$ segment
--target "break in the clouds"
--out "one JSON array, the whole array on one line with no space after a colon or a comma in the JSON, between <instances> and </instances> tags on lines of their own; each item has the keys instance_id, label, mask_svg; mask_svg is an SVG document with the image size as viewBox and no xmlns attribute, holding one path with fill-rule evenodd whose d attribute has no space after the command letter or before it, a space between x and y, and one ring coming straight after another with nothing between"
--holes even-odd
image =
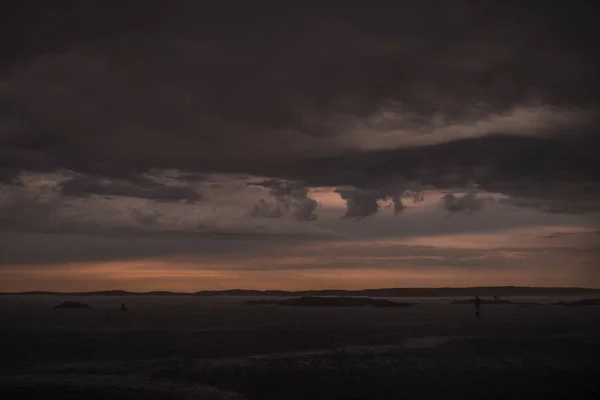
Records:
<instances>
[{"instance_id":1,"label":"break in the clouds","mask_svg":"<svg viewBox=\"0 0 600 400\"><path fill-rule=\"evenodd\" d=\"M13 246L27 235L69 235L102 241L109 237L120 238L101 248L60 262L114 262L120 257L170 257L178 253L197 256L194 245L150 246L157 250L146 255L132 238L185 241L217 234L265 239L345 241L398 235L419 237L443 234L503 230L538 226L597 227L600 204L598 63L595 14L583 4L567 7L516 2L472 1L331 6L316 3L204 4L191 0L159 1L123 0L116 6L100 0L50 2L31 0L11 3L0 18L0 103L0 160L2 247ZM251 252L243 246L234 251L250 255L271 251L258 244ZM25 264L14 251L5 263ZM30 262L43 263L43 255Z\"/></svg>"}]
</instances>

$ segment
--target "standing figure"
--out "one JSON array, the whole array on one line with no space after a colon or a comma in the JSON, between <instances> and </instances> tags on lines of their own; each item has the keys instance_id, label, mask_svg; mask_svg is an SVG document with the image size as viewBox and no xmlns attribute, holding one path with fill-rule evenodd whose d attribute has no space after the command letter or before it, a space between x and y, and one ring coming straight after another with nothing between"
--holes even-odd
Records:
<instances>
[{"instance_id":1,"label":"standing figure","mask_svg":"<svg viewBox=\"0 0 600 400\"><path fill-rule=\"evenodd\" d=\"M481 304L481 300L479 296L477 295L476 295L474 303L475 311L475 315L478 319L480 316Z\"/></svg>"}]
</instances>

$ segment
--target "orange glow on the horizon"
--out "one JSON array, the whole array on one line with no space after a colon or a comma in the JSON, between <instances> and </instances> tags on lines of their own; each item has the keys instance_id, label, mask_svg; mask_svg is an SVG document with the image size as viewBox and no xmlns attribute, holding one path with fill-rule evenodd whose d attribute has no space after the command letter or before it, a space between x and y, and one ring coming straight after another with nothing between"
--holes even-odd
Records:
<instances>
[{"instance_id":1,"label":"orange glow on the horizon","mask_svg":"<svg viewBox=\"0 0 600 400\"><path fill-rule=\"evenodd\" d=\"M191 292L202 290L251 289L261 290L270 289L295 290L320 289L357 289L391 287L431 287L516 285L523 286L581 286L580 278L571 267L555 271L534 271L512 268L508 269L423 267L408 269L379 268L365 263L365 268L322 268L291 270L279 270L275 267L262 270L229 269L225 266L207 268L200 263L138 260L134 261L56 266L50 269L43 267L12 268L6 271L5 277L0 284L0 291L13 292L35 290L62 291L86 291L119 289L133 291L165 290Z\"/></svg>"},{"instance_id":2,"label":"orange glow on the horizon","mask_svg":"<svg viewBox=\"0 0 600 400\"><path fill-rule=\"evenodd\" d=\"M512 229L503 231L487 233L430 235L401 238L336 242L328 243L322 247L342 249L347 248L369 247L374 249L395 246L415 246L462 249L487 249L491 250L505 248L538 248L561 247L579 247L598 243L598 238L594 237L586 241L577 236L561 238L561 242L551 241L541 236L559 231L567 233L592 233L597 230L580 227L555 227L549 226L544 227Z\"/></svg>"},{"instance_id":3,"label":"orange glow on the horizon","mask_svg":"<svg viewBox=\"0 0 600 400\"><path fill-rule=\"evenodd\" d=\"M590 252L598 243L598 235L577 235L592 231L584 228L563 226L520 229L473 234L453 234L415 237L316 242L301 242L293 246L251 253L194 255L147 259L73 263L56 265L35 265L3 266L0 291L10 292L36 290L61 291L85 291L119 289L134 291L166 290L191 292L199 290L248 289L276 289L291 290L314 289L357 289L387 287L420 287L498 285L541 286L600 286L595 270L598 258L596 252ZM567 233L556 240L552 236L553 232Z\"/></svg>"}]
</instances>

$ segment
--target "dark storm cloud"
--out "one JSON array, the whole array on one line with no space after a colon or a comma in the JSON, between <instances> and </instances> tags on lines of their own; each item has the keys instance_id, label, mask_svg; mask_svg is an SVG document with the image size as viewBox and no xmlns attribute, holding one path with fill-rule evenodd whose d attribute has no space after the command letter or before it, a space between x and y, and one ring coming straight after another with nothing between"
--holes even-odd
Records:
<instances>
[{"instance_id":1,"label":"dark storm cloud","mask_svg":"<svg viewBox=\"0 0 600 400\"><path fill-rule=\"evenodd\" d=\"M408 207L403 203L403 198L410 198L415 202L423 201L423 193L406 189L399 185L387 185L387 186L371 189L343 188L336 189L336 191L346 203L346 213L344 218L356 219L358 220L375 214L384 206L384 202L390 202L396 216Z\"/></svg>"},{"instance_id":2,"label":"dark storm cloud","mask_svg":"<svg viewBox=\"0 0 600 400\"><path fill-rule=\"evenodd\" d=\"M263 199L260 199L253 207L250 214L252 217L265 218L280 218L283 214L278 203L270 203Z\"/></svg>"},{"instance_id":3,"label":"dark storm cloud","mask_svg":"<svg viewBox=\"0 0 600 400\"><path fill-rule=\"evenodd\" d=\"M310 176L314 185L354 185L360 190L355 193L377 191L396 181L398 172L406 179L419 182L426 187L434 187L442 189L466 188L474 181L481 190L506 194L512 198L501 201L514 205L556 212L571 212L586 213L600 210L600 163L595 151L600 145L597 132L573 132L569 135L539 137L535 138L510 135L494 135L483 138L465 139L437 145L362 153L356 153L338 157L322 157L311 161L310 168L298 169L294 172L297 177L305 179ZM360 174L352 175L336 171L361 170ZM313 170L331 171L320 175L311 174ZM371 211L375 210L374 199L369 199Z\"/></svg>"},{"instance_id":4,"label":"dark storm cloud","mask_svg":"<svg viewBox=\"0 0 600 400\"><path fill-rule=\"evenodd\" d=\"M294 208L293 214L294 218L299 221L313 221L317 219L317 215L315 212L318 206L318 202L315 200L307 196L303 196L295 199L294 204L295 210Z\"/></svg>"},{"instance_id":5,"label":"dark storm cloud","mask_svg":"<svg viewBox=\"0 0 600 400\"><path fill-rule=\"evenodd\" d=\"M327 6L309 1L295 8L283 3L206 5L195 1L120 1L117 7L107 1L13 1L0 16L1 51L0 73L0 179L11 182L22 170L49 171L62 167L98 177L128 180L131 185L67 182L67 191L79 196L95 192L167 200L194 196L182 189L145 188L140 173L153 169L176 168L192 175L214 172L250 174L302 181L307 185L353 186L341 191L348 203L347 217L362 217L376 213L380 199L388 197L397 213L406 207L399 193L379 193L399 176L442 188L460 186L473 179L486 190L504 193L521 200L568 204L550 210L599 209L593 205L600 197L597 120L582 126L578 113L599 106L594 12L580 4L567 7L518 2L469 1L428 3L410 1L388 6ZM306 195L296 195L291 206L296 220L316 219L316 203ZM252 214L273 216L272 206L286 210L286 203L265 201ZM568 198L553 182L573 182ZM480 137L491 133L513 135Z\"/></svg>"},{"instance_id":6,"label":"dark storm cloud","mask_svg":"<svg viewBox=\"0 0 600 400\"><path fill-rule=\"evenodd\" d=\"M111 196L121 196L143 198L163 202L174 202L184 200L189 203L193 203L201 199L201 195L197 192L189 188L183 187L173 187L162 185L149 181L144 182L143 186L138 186L128 182L119 182L111 181L105 182L98 178L86 176L69 179L58 186L61 193L68 196L85 197L92 195Z\"/></svg>"},{"instance_id":7,"label":"dark storm cloud","mask_svg":"<svg viewBox=\"0 0 600 400\"><path fill-rule=\"evenodd\" d=\"M292 215L296 220L305 222L317 220L316 210L318 206L317 201L309 197L308 188L300 183L274 179L269 179L264 181L251 183L250 185L257 186L261 186L269 189L269 194L274 198L274 205L261 198L258 203L254 205L251 214L252 216L257 217L278 218L284 215L284 211L289 212L292 208Z\"/></svg>"},{"instance_id":8,"label":"dark storm cloud","mask_svg":"<svg viewBox=\"0 0 600 400\"><path fill-rule=\"evenodd\" d=\"M462 213L469 214L481 210L486 200L488 201L492 199L479 196L474 192L470 192L458 197L452 193L448 193L442 197L444 209L449 212L449 216L455 213Z\"/></svg>"}]
</instances>

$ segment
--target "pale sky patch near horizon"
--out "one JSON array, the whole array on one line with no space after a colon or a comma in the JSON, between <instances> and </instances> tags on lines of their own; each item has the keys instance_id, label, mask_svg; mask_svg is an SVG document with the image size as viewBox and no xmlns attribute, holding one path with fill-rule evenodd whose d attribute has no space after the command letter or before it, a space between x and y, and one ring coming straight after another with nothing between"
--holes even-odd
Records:
<instances>
[{"instance_id":1,"label":"pale sky patch near horizon","mask_svg":"<svg viewBox=\"0 0 600 400\"><path fill-rule=\"evenodd\" d=\"M517 227L494 226L484 210L469 216L459 215L449 218L437 212L440 205L435 200L414 210L417 223L427 225L428 229L419 233L392 229L407 222L414 223L408 216L403 219L390 215L374 219L361 230L361 221L340 220L344 203L332 199L329 190L323 189L314 199L330 199L322 206L338 213L327 221L329 229L343 230L348 225L358 228L350 235L336 238L302 236L283 241L272 237L247 237L224 239L201 236L177 237L85 237L45 234L35 240L40 243L38 258L32 265L25 258L16 265L4 262L0 267L4 278L0 283L0 291L54 290L67 291L74 286L82 290L105 290L109 288L136 291L164 290L181 291L244 289L281 289L285 290L404 287L475 286L479 285L568 286L600 287L594 270L598 259L600 230L576 225L519 226L520 218L511 222ZM96 254L102 259L105 252L116 252L115 260L95 261L61 259L61 254L71 245L79 246L84 255ZM472 233L463 224L478 217L488 222L483 227L471 226L477 233ZM456 218L450 232L440 233L440 222L449 222ZM150 248L157 252L150 258L137 258ZM36 236L22 232L31 243ZM123 254L123 246L135 251ZM54 257L58 259L51 264L45 264ZM571 222L577 223L577 217L570 217ZM512 215L506 212L503 222ZM127 256L127 261L117 260Z\"/></svg>"}]
</instances>

